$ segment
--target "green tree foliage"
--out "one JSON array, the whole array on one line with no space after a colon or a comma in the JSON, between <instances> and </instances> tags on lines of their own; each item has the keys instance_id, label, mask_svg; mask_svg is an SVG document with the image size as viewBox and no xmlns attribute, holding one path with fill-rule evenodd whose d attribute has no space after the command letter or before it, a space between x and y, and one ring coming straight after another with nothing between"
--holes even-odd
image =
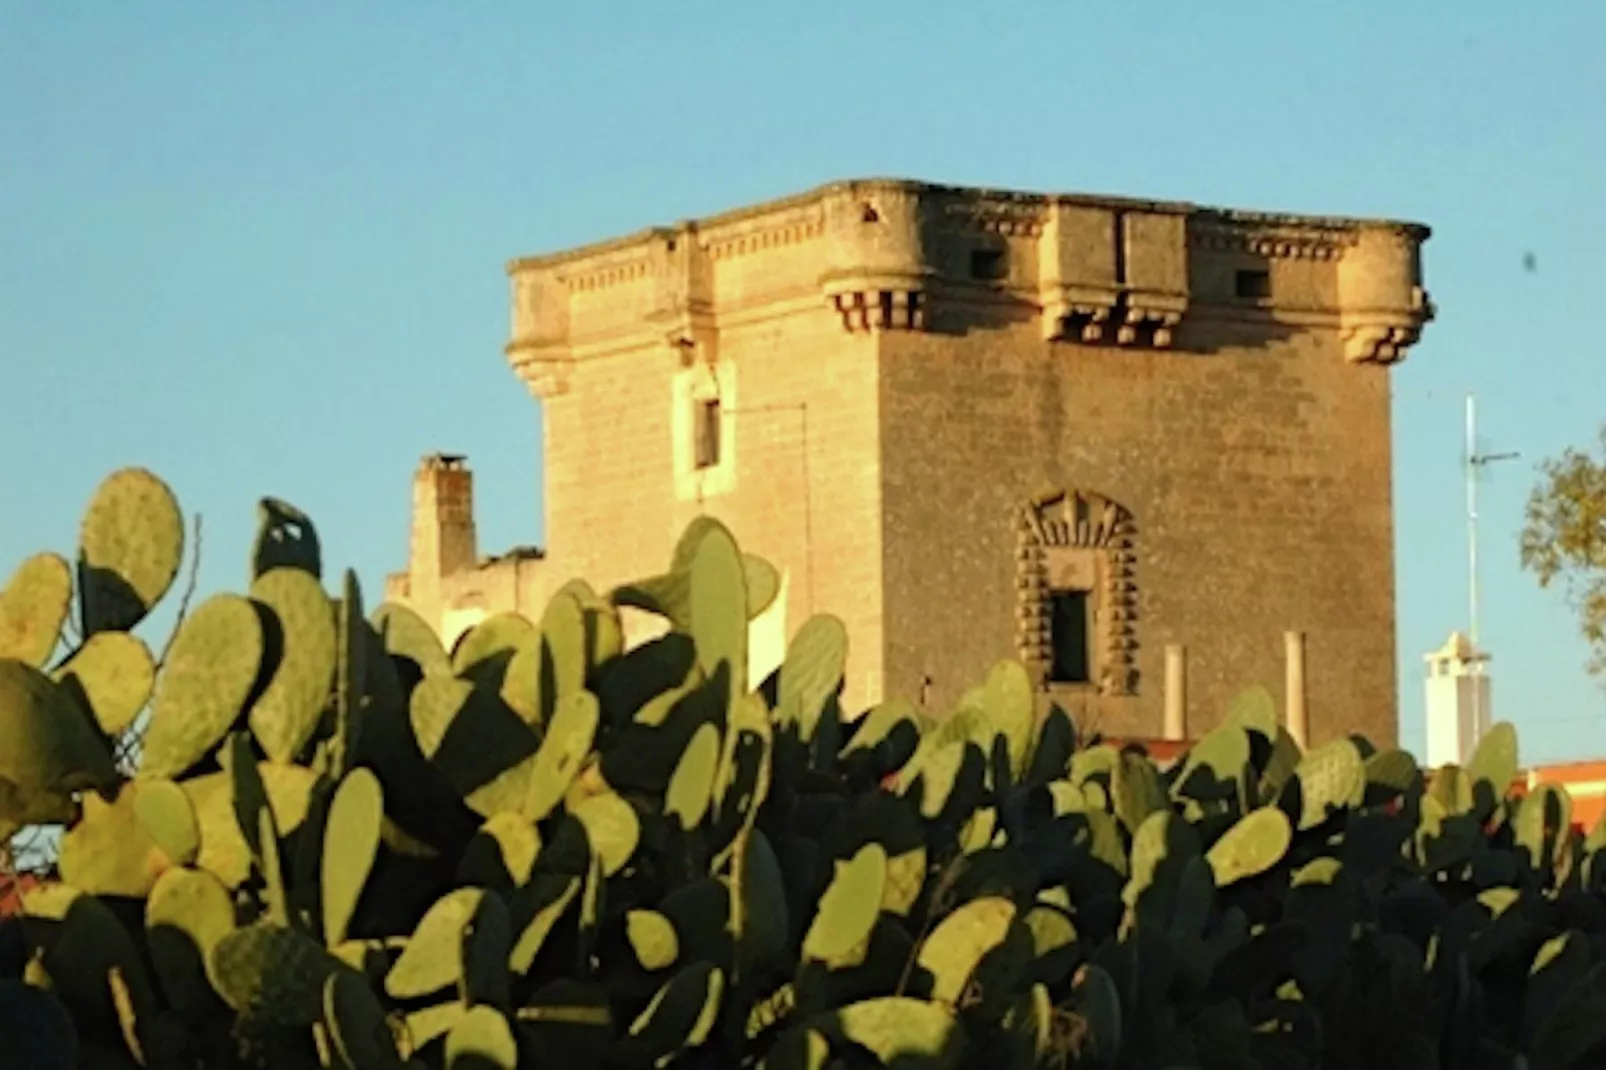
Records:
<instances>
[{"instance_id":1,"label":"green tree foliage","mask_svg":"<svg viewBox=\"0 0 1606 1070\"><path fill-rule=\"evenodd\" d=\"M1606 423L1600 429L1597 454L1570 447L1559 456L1543 462L1541 479L1529 496L1520 544L1522 565L1535 574L1542 588L1558 582L1579 614L1582 632L1590 646L1589 671L1606 679Z\"/></svg>"}]
</instances>

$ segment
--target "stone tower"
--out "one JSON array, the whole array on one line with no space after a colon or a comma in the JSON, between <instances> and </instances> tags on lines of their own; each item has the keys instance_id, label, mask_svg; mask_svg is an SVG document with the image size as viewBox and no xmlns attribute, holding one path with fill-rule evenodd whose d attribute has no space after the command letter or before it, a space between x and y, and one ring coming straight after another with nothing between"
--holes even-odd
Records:
<instances>
[{"instance_id":1,"label":"stone tower","mask_svg":"<svg viewBox=\"0 0 1606 1070\"><path fill-rule=\"evenodd\" d=\"M869 179L513 264L510 364L544 407L547 548L529 569L496 561L442 582L437 600L408 595L434 621L475 602L489 612L518 600L528 608L577 574L602 587L660 570L682 526L699 511L714 514L786 573L781 635L818 610L842 616L852 636L849 708L896 694L944 710L1000 656L1024 658L1047 695L1112 735L1159 736L1166 646L1187 649L1188 734L1207 729L1243 685L1281 680L1286 632L1303 634L1311 742L1356 729L1384 742L1397 736L1389 374L1432 313L1420 277L1421 225L1206 209L1187 204L967 189Z\"/></svg>"}]
</instances>

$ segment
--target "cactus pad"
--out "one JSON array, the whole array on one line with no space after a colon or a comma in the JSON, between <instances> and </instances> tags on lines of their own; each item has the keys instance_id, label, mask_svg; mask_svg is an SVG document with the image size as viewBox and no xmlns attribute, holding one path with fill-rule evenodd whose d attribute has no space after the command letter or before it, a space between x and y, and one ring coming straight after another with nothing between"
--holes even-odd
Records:
<instances>
[{"instance_id":1,"label":"cactus pad","mask_svg":"<svg viewBox=\"0 0 1606 1070\"><path fill-rule=\"evenodd\" d=\"M315 942L297 930L270 922L260 921L228 933L214 945L208 959L209 974L219 994L236 1011L286 1025L309 1026L322 1018L323 990L330 976L347 968Z\"/></svg>"},{"instance_id":2,"label":"cactus pad","mask_svg":"<svg viewBox=\"0 0 1606 1070\"><path fill-rule=\"evenodd\" d=\"M444 1056L445 1070L518 1070L518 1047L508 1020L501 1012L488 1005L479 1005L469 1009L465 1015L452 1026L446 1036Z\"/></svg>"},{"instance_id":3,"label":"cactus pad","mask_svg":"<svg viewBox=\"0 0 1606 1070\"><path fill-rule=\"evenodd\" d=\"M626 917L626 928L627 936L638 961L645 970L652 971L666 969L676 961L680 954L679 941L674 927L667 917L657 911L637 909L629 912Z\"/></svg>"},{"instance_id":4,"label":"cactus pad","mask_svg":"<svg viewBox=\"0 0 1606 1070\"><path fill-rule=\"evenodd\" d=\"M689 831L701 823L712 802L712 794L722 752L718 728L712 723L705 722L696 730L676 766L665 795L665 812L677 818L682 829Z\"/></svg>"},{"instance_id":5,"label":"cactus pad","mask_svg":"<svg viewBox=\"0 0 1606 1070\"><path fill-rule=\"evenodd\" d=\"M1265 872L1283 859L1291 843L1293 830L1287 815L1280 808L1266 807L1252 812L1234 825L1210 847L1205 856L1211 867L1217 888L1225 887L1237 881Z\"/></svg>"},{"instance_id":6,"label":"cactus pad","mask_svg":"<svg viewBox=\"0 0 1606 1070\"><path fill-rule=\"evenodd\" d=\"M333 796L324 833L321 873L321 913L326 944L332 948L346 940L348 927L372 868L380 840L383 817L383 793L377 777L367 768L357 768L344 778Z\"/></svg>"},{"instance_id":7,"label":"cactus pad","mask_svg":"<svg viewBox=\"0 0 1606 1070\"><path fill-rule=\"evenodd\" d=\"M222 740L242 711L256 683L264 652L264 631L257 610L247 598L231 594L217 594L205 600L182 622L155 685L149 728L142 742L140 773L147 776L175 777L190 769Z\"/></svg>"},{"instance_id":8,"label":"cactus pad","mask_svg":"<svg viewBox=\"0 0 1606 1070\"><path fill-rule=\"evenodd\" d=\"M155 660L142 640L128 632L101 632L92 636L51 674L56 680L80 694L103 732L113 738L129 728L150 699L154 688L156 671Z\"/></svg>"},{"instance_id":9,"label":"cactus pad","mask_svg":"<svg viewBox=\"0 0 1606 1070\"><path fill-rule=\"evenodd\" d=\"M401 604L386 602L377 607L371 617L371 623L381 638L385 652L414 663L424 675L452 675L451 662L434 630L412 609Z\"/></svg>"},{"instance_id":10,"label":"cactus pad","mask_svg":"<svg viewBox=\"0 0 1606 1070\"><path fill-rule=\"evenodd\" d=\"M777 710L780 716L795 718L801 736L805 741L812 740L826 704L836 696L842 685L848 651L847 629L839 617L817 613L807 620L793 637L786 652L780 672Z\"/></svg>"},{"instance_id":11,"label":"cactus pad","mask_svg":"<svg viewBox=\"0 0 1606 1070\"><path fill-rule=\"evenodd\" d=\"M125 782L115 800L109 803L94 794L85 794L81 819L62 836L58 865L62 879L80 890L93 895L139 899L147 897L160 874L175 862L153 840L136 814L136 797L142 786L136 782Z\"/></svg>"},{"instance_id":12,"label":"cactus pad","mask_svg":"<svg viewBox=\"0 0 1606 1070\"><path fill-rule=\"evenodd\" d=\"M66 691L37 668L21 661L0 657L0 782L8 782L18 792L66 792L111 784L115 777L111 755L98 737L86 711L82 710ZM9 800L0 799L0 808L10 809Z\"/></svg>"},{"instance_id":13,"label":"cactus pad","mask_svg":"<svg viewBox=\"0 0 1606 1070\"><path fill-rule=\"evenodd\" d=\"M989 896L969 901L942 918L920 946L916 963L932 975L932 1000L953 1006L958 1004L971 978L987 953L1003 942L1016 917L1017 909L1014 903L1003 897Z\"/></svg>"},{"instance_id":14,"label":"cactus pad","mask_svg":"<svg viewBox=\"0 0 1606 1070\"><path fill-rule=\"evenodd\" d=\"M113 473L98 486L81 521L78 583L84 636L103 631L129 630L141 622L169 589L182 563L185 539L183 518L171 489L153 474L141 468L126 468Z\"/></svg>"},{"instance_id":15,"label":"cactus pad","mask_svg":"<svg viewBox=\"0 0 1606 1070\"><path fill-rule=\"evenodd\" d=\"M251 598L269 611L276 630L273 653L278 654L268 684L249 712L249 725L269 759L283 764L293 760L312 735L331 697L340 641L334 607L314 575L298 568L279 566L259 575L251 587Z\"/></svg>"},{"instance_id":16,"label":"cactus pad","mask_svg":"<svg viewBox=\"0 0 1606 1070\"><path fill-rule=\"evenodd\" d=\"M591 749L599 723L600 715L596 696L583 690L561 697L546 735L536 753L529 779L529 789L521 810L532 822L544 819L563 797Z\"/></svg>"},{"instance_id":17,"label":"cactus pad","mask_svg":"<svg viewBox=\"0 0 1606 1070\"><path fill-rule=\"evenodd\" d=\"M878 917L885 889L887 862L885 850L880 844L872 842L864 845L846 863L837 863L833 878L819 902L818 910L804 938L802 953L804 957L832 965L851 962L862 950Z\"/></svg>"},{"instance_id":18,"label":"cactus pad","mask_svg":"<svg viewBox=\"0 0 1606 1070\"><path fill-rule=\"evenodd\" d=\"M17 659L35 667L44 667L54 651L70 609L72 593L71 569L65 559L55 553L40 553L26 559L16 568L5 588L0 590L0 656Z\"/></svg>"}]
</instances>

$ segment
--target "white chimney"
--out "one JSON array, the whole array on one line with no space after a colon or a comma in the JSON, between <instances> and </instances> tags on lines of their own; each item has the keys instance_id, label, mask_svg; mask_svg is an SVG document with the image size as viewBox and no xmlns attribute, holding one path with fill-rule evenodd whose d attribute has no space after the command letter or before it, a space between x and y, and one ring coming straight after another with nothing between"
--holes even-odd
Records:
<instances>
[{"instance_id":1,"label":"white chimney","mask_svg":"<svg viewBox=\"0 0 1606 1070\"><path fill-rule=\"evenodd\" d=\"M1466 635L1454 631L1442 648L1426 656L1428 672L1425 684L1426 742L1425 767L1432 768L1451 763L1463 765L1468 761L1477 742L1492 720L1490 678L1484 670L1490 656L1475 649Z\"/></svg>"}]
</instances>

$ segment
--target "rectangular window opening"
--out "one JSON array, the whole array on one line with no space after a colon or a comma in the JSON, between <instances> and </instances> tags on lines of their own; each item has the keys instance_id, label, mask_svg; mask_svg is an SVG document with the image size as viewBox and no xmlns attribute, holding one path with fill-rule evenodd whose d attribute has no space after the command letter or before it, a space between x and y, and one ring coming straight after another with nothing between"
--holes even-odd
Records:
<instances>
[{"instance_id":1,"label":"rectangular window opening","mask_svg":"<svg viewBox=\"0 0 1606 1070\"><path fill-rule=\"evenodd\" d=\"M1049 679L1051 683L1072 684L1090 683L1092 679L1092 648L1091 606L1089 592L1081 590L1061 590L1050 593L1050 629L1052 656Z\"/></svg>"},{"instance_id":2,"label":"rectangular window opening","mask_svg":"<svg viewBox=\"0 0 1606 1070\"><path fill-rule=\"evenodd\" d=\"M984 281L1001 281L1007 276L1005 252L1000 249L972 249L970 255L970 276L974 279Z\"/></svg>"},{"instance_id":3,"label":"rectangular window opening","mask_svg":"<svg viewBox=\"0 0 1606 1070\"><path fill-rule=\"evenodd\" d=\"M1234 284L1236 297L1243 299L1265 299L1270 297L1271 289L1269 271L1262 269L1241 269L1235 272Z\"/></svg>"},{"instance_id":4,"label":"rectangular window opening","mask_svg":"<svg viewBox=\"0 0 1606 1070\"><path fill-rule=\"evenodd\" d=\"M694 462L697 469L713 468L719 463L721 455L721 404L718 398L697 400L695 411L695 439Z\"/></svg>"}]
</instances>

